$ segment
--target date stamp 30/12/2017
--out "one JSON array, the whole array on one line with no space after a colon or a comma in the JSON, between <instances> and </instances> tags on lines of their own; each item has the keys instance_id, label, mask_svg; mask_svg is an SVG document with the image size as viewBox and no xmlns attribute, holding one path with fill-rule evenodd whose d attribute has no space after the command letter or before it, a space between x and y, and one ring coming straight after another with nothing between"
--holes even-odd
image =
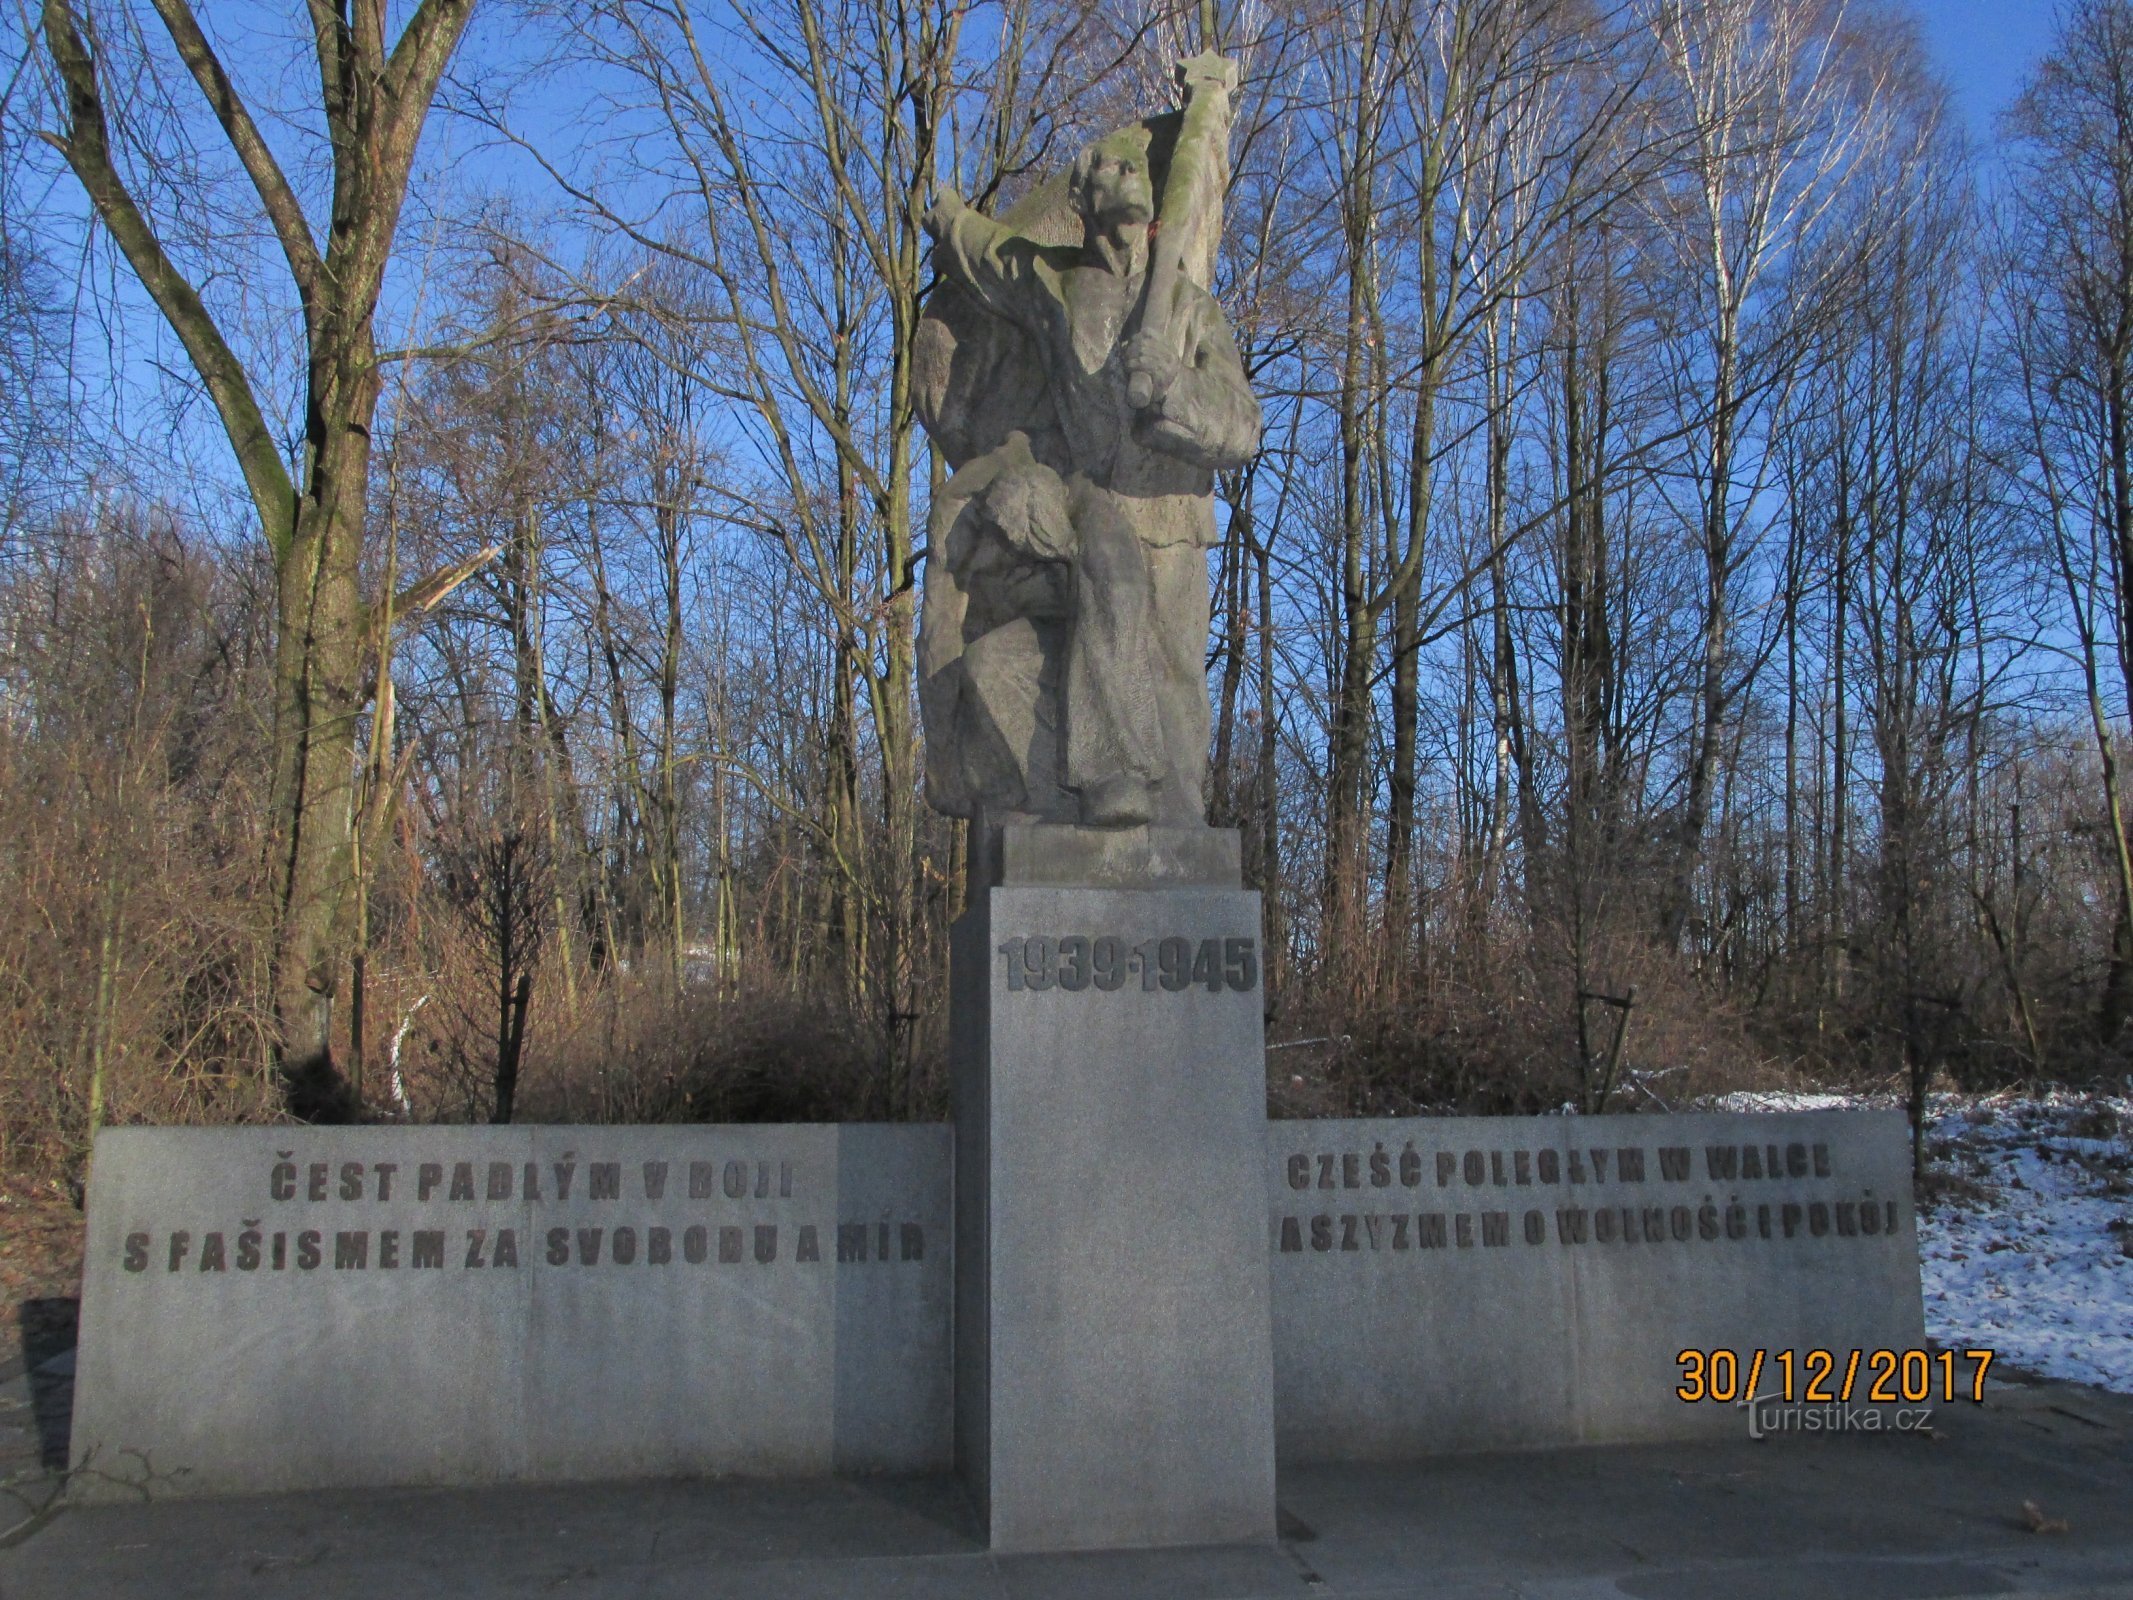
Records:
<instances>
[{"instance_id":1,"label":"date stamp 30/12/2017","mask_svg":"<svg viewBox=\"0 0 2133 1600\"><path fill-rule=\"evenodd\" d=\"M1947 1403L1983 1401L1985 1377L1996 1353L1988 1349L1948 1350L1904 1349L1849 1350L1812 1349L1804 1350L1681 1349L1675 1359L1682 1376L1674 1392L1684 1403L1843 1405L1855 1403L1919 1405L1936 1398Z\"/></svg>"}]
</instances>

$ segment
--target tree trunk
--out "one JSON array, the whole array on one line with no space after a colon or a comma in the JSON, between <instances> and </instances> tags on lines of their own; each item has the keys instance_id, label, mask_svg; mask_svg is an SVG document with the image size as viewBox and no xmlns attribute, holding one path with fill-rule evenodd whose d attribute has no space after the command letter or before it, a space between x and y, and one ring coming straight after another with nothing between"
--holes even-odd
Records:
<instances>
[{"instance_id":1,"label":"tree trunk","mask_svg":"<svg viewBox=\"0 0 2133 1600\"><path fill-rule=\"evenodd\" d=\"M1266 957L1264 972L1267 995L1278 995L1286 970L1287 930L1280 872L1280 813L1278 771L1278 719L1275 696L1273 626L1269 547L1265 541L1255 541L1253 552L1257 579L1259 639L1257 667L1260 728L1258 821L1260 830L1258 883L1265 915Z\"/></svg>"},{"instance_id":2,"label":"tree trunk","mask_svg":"<svg viewBox=\"0 0 2133 1600\"><path fill-rule=\"evenodd\" d=\"M1255 476L1249 467L1239 477L1226 534L1217 590L1221 598L1222 662L1216 698L1213 757L1211 762L1209 820L1216 827L1237 827L1241 808L1236 791L1236 726L1240 696L1246 668L1247 620L1251 593L1248 554L1252 541L1252 496Z\"/></svg>"},{"instance_id":3,"label":"tree trunk","mask_svg":"<svg viewBox=\"0 0 2133 1600\"><path fill-rule=\"evenodd\" d=\"M2119 659L2129 707L2133 707L2133 459L2128 459L2133 447L2128 421L2129 394L2123 355L2112 349L2104 398L2111 459L2108 464L2110 495L2109 506L2119 618ZM2099 1001L2096 1032L2103 1043L2114 1042L2133 1015L2133 898L2122 890L2114 919L2108 966ZM2114 815L2112 827L2123 826ZM2122 841L2117 848L2122 854L2126 847Z\"/></svg>"},{"instance_id":4,"label":"tree trunk","mask_svg":"<svg viewBox=\"0 0 2133 1600\"><path fill-rule=\"evenodd\" d=\"M247 373L195 288L173 262L113 160L100 72L69 0L43 0L44 41L66 92L68 134L46 136L61 150L214 401L276 566L277 632L273 677L275 755L267 794L277 930L270 974L277 1056L290 1111L312 1120L348 1117L355 1100L334 1058L334 1007L353 938L357 721L366 700L360 662L374 623L359 593L372 424L380 385L372 322L414 155L436 85L466 25L474 0L421 0L388 47L382 7L311 6L315 48L333 171L330 226L323 254L300 203L186 0L154 0L171 41L248 177L286 260L305 315L307 379L302 490L292 483ZM452 585L440 576L415 587L434 596Z\"/></svg>"},{"instance_id":5,"label":"tree trunk","mask_svg":"<svg viewBox=\"0 0 2133 1600\"><path fill-rule=\"evenodd\" d=\"M1367 344L1376 230L1374 187L1380 112L1375 105L1380 16L1375 0L1365 0L1361 20L1361 52L1341 198L1345 240L1346 309L1339 392L1340 616L1344 631L1338 656L1328 764L1325 903L1320 955L1332 972L1354 972L1347 958L1360 957L1369 825L1369 757L1374 708L1371 691L1377 652L1377 613L1370 603L1366 549L1365 487L1374 365Z\"/></svg>"},{"instance_id":6,"label":"tree trunk","mask_svg":"<svg viewBox=\"0 0 2133 1600\"><path fill-rule=\"evenodd\" d=\"M286 1098L292 1113L309 1121L338 1121L354 1113L353 1095L335 1063L334 1015L352 923L357 724L366 699L361 670L364 628L358 581L365 521L371 430L379 386L368 322L358 330L329 332L314 372L306 435L312 473L296 513L294 538L277 574L278 623L274 669L276 769L268 807L274 823L280 932L274 970L274 997Z\"/></svg>"}]
</instances>

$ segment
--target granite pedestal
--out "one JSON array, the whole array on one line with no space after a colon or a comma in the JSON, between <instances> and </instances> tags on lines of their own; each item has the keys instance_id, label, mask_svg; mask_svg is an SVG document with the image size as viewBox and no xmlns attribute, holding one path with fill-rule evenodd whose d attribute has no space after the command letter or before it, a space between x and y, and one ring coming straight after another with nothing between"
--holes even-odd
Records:
<instances>
[{"instance_id":1,"label":"granite pedestal","mask_svg":"<svg viewBox=\"0 0 2133 1600\"><path fill-rule=\"evenodd\" d=\"M1095 887L1040 880L1080 872L1117 883L1118 837L1094 851L1076 830L1031 827L990 843L1004 881L978 889L954 933L952 985L957 1157L956 1452L996 1551L1099 1549L1272 1540L1275 1531L1271 1329L1265 1235L1263 1028L1258 895L1237 888L1232 852L1147 830L1148 887Z\"/></svg>"}]
</instances>

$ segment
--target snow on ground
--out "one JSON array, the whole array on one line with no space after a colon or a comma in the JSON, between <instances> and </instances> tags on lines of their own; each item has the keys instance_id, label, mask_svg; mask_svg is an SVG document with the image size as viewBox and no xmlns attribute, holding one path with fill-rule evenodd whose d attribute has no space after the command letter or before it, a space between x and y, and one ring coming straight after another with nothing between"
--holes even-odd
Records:
<instances>
[{"instance_id":1,"label":"snow on ground","mask_svg":"<svg viewBox=\"0 0 2133 1600\"><path fill-rule=\"evenodd\" d=\"M2133 1097L2054 1091L2039 1095L1933 1096L1927 1133L1929 1181L1920 1212L1919 1235L1927 1337L1944 1347L1992 1349L2005 1363L2032 1373L2133 1393L2133 1119ZM1870 1103L1862 1098L1831 1094L1738 1093L1716 1100L1715 1108L1744 1111L1823 1110Z\"/></svg>"},{"instance_id":2,"label":"snow on ground","mask_svg":"<svg viewBox=\"0 0 2133 1600\"><path fill-rule=\"evenodd\" d=\"M2022 1370L2133 1392L2133 1218L2133 1100L2053 1093L2037 1098L1937 1098L1928 1137L1932 1168L1952 1175L1938 1198L1921 1212L1920 1240L1928 1336L1942 1344L1987 1347Z\"/></svg>"},{"instance_id":3,"label":"snow on ground","mask_svg":"<svg viewBox=\"0 0 2133 1600\"><path fill-rule=\"evenodd\" d=\"M1745 1112L1794 1112L1851 1109L1868 1105L1889 1103L1860 1096L1837 1093L1740 1091L1720 1097L1712 1102L1714 1109Z\"/></svg>"}]
</instances>

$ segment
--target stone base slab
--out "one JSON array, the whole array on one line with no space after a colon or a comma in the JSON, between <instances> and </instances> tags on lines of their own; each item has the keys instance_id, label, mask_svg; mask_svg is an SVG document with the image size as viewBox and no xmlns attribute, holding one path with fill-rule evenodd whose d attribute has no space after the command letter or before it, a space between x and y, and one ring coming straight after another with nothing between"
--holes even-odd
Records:
<instances>
[{"instance_id":1,"label":"stone base slab","mask_svg":"<svg viewBox=\"0 0 2133 1600\"><path fill-rule=\"evenodd\" d=\"M1207 887L1235 890L1241 886L1240 837L1237 830L1154 826L1113 829L1030 823L988 824L982 818L973 830L979 855L972 882L989 887L1047 886L1121 888Z\"/></svg>"}]
</instances>

